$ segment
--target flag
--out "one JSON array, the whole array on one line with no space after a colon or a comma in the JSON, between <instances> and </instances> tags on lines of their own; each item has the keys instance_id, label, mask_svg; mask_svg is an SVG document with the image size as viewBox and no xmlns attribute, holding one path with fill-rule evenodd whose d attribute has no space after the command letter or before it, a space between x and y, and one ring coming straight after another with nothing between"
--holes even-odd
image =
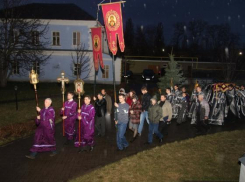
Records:
<instances>
[{"instance_id":1,"label":"flag","mask_svg":"<svg viewBox=\"0 0 245 182\"><path fill-rule=\"evenodd\" d=\"M104 69L104 68L102 52L102 28L100 27L94 27L96 28L91 28L92 43L93 47L93 53L94 67L97 72L99 68L99 62L102 69Z\"/></svg>"},{"instance_id":2,"label":"flag","mask_svg":"<svg viewBox=\"0 0 245 182\"><path fill-rule=\"evenodd\" d=\"M105 26L106 29L108 42L109 48L113 55L116 55L117 51L117 40L119 41L119 45L121 52L124 52L125 47L123 31L123 25L121 9L121 2L115 2L117 3L100 4L102 5L102 9Z\"/></svg>"}]
</instances>

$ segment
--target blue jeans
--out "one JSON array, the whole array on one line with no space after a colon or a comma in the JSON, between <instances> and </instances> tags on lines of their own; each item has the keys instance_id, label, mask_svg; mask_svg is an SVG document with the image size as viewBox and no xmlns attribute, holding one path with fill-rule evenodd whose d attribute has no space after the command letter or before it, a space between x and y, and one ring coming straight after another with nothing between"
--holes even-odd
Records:
<instances>
[{"instance_id":1,"label":"blue jeans","mask_svg":"<svg viewBox=\"0 0 245 182\"><path fill-rule=\"evenodd\" d=\"M145 111L141 113L140 118L140 123L138 128L138 132L140 135L143 129L145 119L146 119L148 124L149 124L148 113L148 111Z\"/></svg>"},{"instance_id":2,"label":"blue jeans","mask_svg":"<svg viewBox=\"0 0 245 182\"><path fill-rule=\"evenodd\" d=\"M118 123L117 126L117 146L119 150L123 150L124 148L128 147L129 144L128 143L124 135L125 135L126 130L127 126L127 124L125 123Z\"/></svg>"},{"instance_id":3,"label":"blue jeans","mask_svg":"<svg viewBox=\"0 0 245 182\"><path fill-rule=\"evenodd\" d=\"M159 139L162 139L163 137L163 135L159 132L158 127L159 127L159 123L154 124L156 123L150 123L149 126L148 141L148 143L152 143L153 139L153 132L157 135Z\"/></svg>"}]
</instances>

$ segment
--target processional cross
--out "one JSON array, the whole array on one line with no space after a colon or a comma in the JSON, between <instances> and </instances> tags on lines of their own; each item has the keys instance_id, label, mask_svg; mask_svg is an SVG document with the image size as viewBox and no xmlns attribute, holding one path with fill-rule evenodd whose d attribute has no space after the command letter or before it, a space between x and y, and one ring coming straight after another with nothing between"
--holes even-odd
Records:
<instances>
[{"instance_id":1,"label":"processional cross","mask_svg":"<svg viewBox=\"0 0 245 182\"><path fill-rule=\"evenodd\" d=\"M61 77L57 78L58 83L61 83L61 90L63 98L62 97L63 101L63 109L64 107L65 98L64 100L65 91L65 83L68 84L69 83L69 79L67 78L65 78L65 74L63 70L61 73ZM63 121L63 136L65 136L64 123L64 118ZM64 109L63 111L63 117L64 115Z\"/></svg>"}]
</instances>

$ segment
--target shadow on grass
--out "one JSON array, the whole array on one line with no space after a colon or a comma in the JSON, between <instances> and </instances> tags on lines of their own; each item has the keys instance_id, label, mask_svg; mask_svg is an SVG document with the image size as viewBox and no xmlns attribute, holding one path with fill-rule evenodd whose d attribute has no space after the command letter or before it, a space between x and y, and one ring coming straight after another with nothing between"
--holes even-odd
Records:
<instances>
[{"instance_id":1,"label":"shadow on grass","mask_svg":"<svg viewBox=\"0 0 245 182\"><path fill-rule=\"evenodd\" d=\"M240 168L238 164L238 158L244 153L245 149L244 145L245 141L245 133L244 129L239 131L225 132L218 133L211 135L207 135L194 138L183 141L166 144L146 151L141 152L133 156L125 158L119 161L96 170L90 173L72 180L70 182L78 182L85 181L89 182L114 181L112 182L121 181L128 181L132 182L141 181L153 181L158 182L162 181L166 182L185 181L196 181L200 182L205 181L238 181Z\"/></svg>"}]
</instances>

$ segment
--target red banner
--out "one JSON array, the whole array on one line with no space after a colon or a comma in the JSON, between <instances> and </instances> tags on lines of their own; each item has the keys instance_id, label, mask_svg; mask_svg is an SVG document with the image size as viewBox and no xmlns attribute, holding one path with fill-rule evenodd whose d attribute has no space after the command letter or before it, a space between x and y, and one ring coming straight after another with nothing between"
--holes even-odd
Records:
<instances>
[{"instance_id":1,"label":"red banner","mask_svg":"<svg viewBox=\"0 0 245 182\"><path fill-rule=\"evenodd\" d=\"M237 86L233 83L217 83L215 84L214 85L213 89L215 92L218 86L220 88L222 92L226 92L228 89L229 85L234 85L232 86L236 88Z\"/></svg>"},{"instance_id":2,"label":"red banner","mask_svg":"<svg viewBox=\"0 0 245 182\"><path fill-rule=\"evenodd\" d=\"M121 4L119 1L118 3L100 4L102 5L102 9L104 20L105 25L106 29L109 48L113 55L116 55L117 51L117 39L118 39L121 52L124 52L125 47L123 31L123 25L121 9Z\"/></svg>"},{"instance_id":3,"label":"red banner","mask_svg":"<svg viewBox=\"0 0 245 182\"><path fill-rule=\"evenodd\" d=\"M99 63L100 61L100 65L103 70L104 68L102 52L102 29L101 27L97 27L95 28L91 28L92 42L93 47L93 51L94 67L97 72L99 68Z\"/></svg>"}]
</instances>

